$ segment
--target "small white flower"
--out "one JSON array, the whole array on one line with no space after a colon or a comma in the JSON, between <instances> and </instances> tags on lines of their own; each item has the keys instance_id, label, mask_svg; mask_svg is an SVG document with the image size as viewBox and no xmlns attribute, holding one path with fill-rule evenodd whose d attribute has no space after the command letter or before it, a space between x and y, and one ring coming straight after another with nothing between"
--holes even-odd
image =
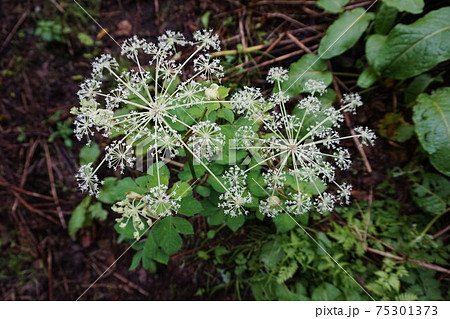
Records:
<instances>
[{"instance_id":1,"label":"small white flower","mask_svg":"<svg viewBox=\"0 0 450 319\"><path fill-rule=\"evenodd\" d=\"M143 203L145 203L145 209L150 213L158 216L163 217L174 214L179 210L180 206L181 197L174 197L173 193L167 194L168 187L164 184L150 188L149 193L142 198Z\"/></svg>"},{"instance_id":2,"label":"small white flower","mask_svg":"<svg viewBox=\"0 0 450 319\"><path fill-rule=\"evenodd\" d=\"M80 85L80 89L77 93L78 96L80 101L84 100L88 100L95 99L96 95L101 92L100 88L101 84L102 83L98 81L93 79L89 79L85 81Z\"/></svg>"},{"instance_id":3,"label":"small white flower","mask_svg":"<svg viewBox=\"0 0 450 319\"><path fill-rule=\"evenodd\" d=\"M261 93L260 89L256 88L253 88L245 86L243 89L235 93L232 97L231 102L231 106L234 111L239 114L245 114L246 118L253 119L255 114L261 114L265 103L265 101Z\"/></svg>"},{"instance_id":4,"label":"small white flower","mask_svg":"<svg viewBox=\"0 0 450 319\"><path fill-rule=\"evenodd\" d=\"M155 147L160 155L166 158L173 158L179 154L179 149L182 145L181 143L182 137L175 130L167 128L160 128L154 132L154 139Z\"/></svg>"},{"instance_id":5,"label":"small white flower","mask_svg":"<svg viewBox=\"0 0 450 319\"><path fill-rule=\"evenodd\" d=\"M299 103L298 107L303 110L304 110L309 114L317 115L321 109L321 104L320 100L316 97L312 96L308 96L308 97L302 99Z\"/></svg>"},{"instance_id":6,"label":"small white flower","mask_svg":"<svg viewBox=\"0 0 450 319\"><path fill-rule=\"evenodd\" d=\"M185 38L183 34L179 32L176 32L168 30L164 34L158 37L158 40L161 46L165 47L166 50L174 50L176 49L176 45L183 46L184 46L188 43Z\"/></svg>"},{"instance_id":7,"label":"small white flower","mask_svg":"<svg viewBox=\"0 0 450 319\"><path fill-rule=\"evenodd\" d=\"M267 80L267 82L272 84L276 82L282 83L288 79L288 74L287 76L288 71L286 69L279 67L274 67L269 70L266 80Z\"/></svg>"},{"instance_id":8,"label":"small white flower","mask_svg":"<svg viewBox=\"0 0 450 319\"><path fill-rule=\"evenodd\" d=\"M200 55L198 58L194 59L194 70L199 73L200 77L206 80L211 80L214 76L220 81L224 74L222 65L220 64L220 60L216 58L213 59L209 54L204 55Z\"/></svg>"},{"instance_id":9,"label":"small white flower","mask_svg":"<svg viewBox=\"0 0 450 319\"><path fill-rule=\"evenodd\" d=\"M252 202L252 197L248 193L244 187L234 186L229 188L226 192L220 195L219 198L222 202L217 205L224 209L224 214L232 216L230 217L235 217L248 214L248 210L244 206Z\"/></svg>"},{"instance_id":10,"label":"small white flower","mask_svg":"<svg viewBox=\"0 0 450 319\"><path fill-rule=\"evenodd\" d=\"M78 185L81 191L90 193L89 194L89 195L98 197L99 191L99 180L97 176L94 172L92 167L92 163L88 163L88 164L83 165L79 168L78 172L75 176L78 182Z\"/></svg>"},{"instance_id":11,"label":"small white flower","mask_svg":"<svg viewBox=\"0 0 450 319\"><path fill-rule=\"evenodd\" d=\"M305 83L305 91L310 93L313 95L316 93L320 93L318 94L323 95L324 94L326 90L326 86L322 81L318 81L311 79Z\"/></svg>"},{"instance_id":12,"label":"small white flower","mask_svg":"<svg viewBox=\"0 0 450 319\"><path fill-rule=\"evenodd\" d=\"M208 121L203 121L205 122L200 122L192 127L192 134L188 140L189 144L193 151L198 157L203 158L209 161L220 151L225 143L225 136L220 132L221 130L219 126L215 123Z\"/></svg>"},{"instance_id":13,"label":"small white flower","mask_svg":"<svg viewBox=\"0 0 450 319\"><path fill-rule=\"evenodd\" d=\"M264 181L267 185L268 190L278 190L283 188L286 180L286 173L277 168L274 169L270 169L266 172L263 172L262 175L264 179Z\"/></svg>"},{"instance_id":14,"label":"small white flower","mask_svg":"<svg viewBox=\"0 0 450 319\"><path fill-rule=\"evenodd\" d=\"M376 139L376 135L371 130L366 127L355 127L354 130L360 135L362 142L361 140L362 145L366 146L370 144L370 145L374 145L375 139Z\"/></svg>"},{"instance_id":15,"label":"small white flower","mask_svg":"<svg viewBox=\"0 0 450 319\"><path fill-rule=\"evenodd\" d=\"M299 192L293 194L289 194L290 199L286 201L286 210L291 213L295 215L301 215L306 213L310 211L312 207L312 204L311 197L306 194Z\"/></svg>"},{"instance_id":16,"label":"small white flower","mask_svg":"<svg viewBox=\"0 0 450 319\"><path fill-rule=\"evenodd\" d=\"M201 49L206 50L210 50L211 47L214 50L219 51L220 49L220 42L219 38L217 34L212 34L212 29L208 30L204 29L205 30L199 30L195 32L194 31L193 37L197 42L197 46Z\"/></svg>"},{"instance_id":17,"label":"small white flower","mask_svg":"<svg viewBox=\"0 0 450 319\"><path fill-rule=\"evenodd\" d=\"M330 212L333 210L335 203L336 200L334 195L330 194L331 193L324 192L314 201L314 205L317 211L321 214L325 213Z\"/></svg>"},{"instance_id":18,"label":"small white flower","mask_svg":"<svg viewBox=\"0 0 450 319\"><path fill-rule=\"evenodd\" d=\"M260 213L266 216L271 217L275 217L284 211L281 205L282 203L281 199L277 196L270 196L265 200L260 200L259 205L259 209Z\"/></svg>"},{"instance_id":19,"label":"small white flower","mask_svg":"<svg viewBox=\"0 0 450 319\"><path fill-rule=\"evenodd\" d=\"M189 82L181 84L177 93L176 94L176 98L187 104L185 107L188 108L192 105L189 104L193 104L201 101L201 93L205 91L204 87L199 83L194 81L189 81Z\"/></svg>"},{"instance_id":20,"label":"small white flower","mask_svg":"<svg viewBox=\"0 0 450 319\"><path fill-rule=\"evenodd\" d=\"M108 167L117 170L119 167L122 174L126 166L133 167L134 163L136 159L134 156L134 152L132 146L127 144L123 142L121 143L116 141L112 141L111 145L106 146L105 151L106 153L105 158L108 163Z\"/></svg>"},{"instance_id":21,"label":"small white flower","mask_svg":"<svg viewBox=\"0 0 450 319\"><path fill-rule=\"evenodd\" d=\"M242 169L237 166L231 166L222 176L226 183L229 187L243 187L246 185L246 181L247 175Z\"/></svg>"},{"instance_id":22,"label":"small white flower","mask_svg":"<svg viewBox=\"0 0 450 319\"><path fill-rule=\"evenodd\" d=\"M341 204L350 204L350 199L352 187L352 185L346 183L342 183L344 184L338 185L337 196L337 200L339 200Z\"/></svg>"},{"instance_id":23,"label":"small white flower","mask_svg":"<svg viewBox=\"0 0 450 319\"><path fill-rule=\"evenodd\" d=\"M255 144L255 142L258 138L256 132L254 132L250 126L243 126L239 127L235 134L236 147L241 148L248 148Z\"/></svg>"},{"instance_id":24,"label":"small white flower","mask_svg":"<svg viewBox=\"0 0 450 319\"><path fill-rule=\"evenodd\" d=\"M127 39L122 43L121 48L121 54L126 56L128 58L133 60L138 55L140 50L145 50L143 49L147 47L147 43L144 39L140 39L135 35L131 38Z\"/></svg>"},{"instance_id":25,"label":"small white flower","mask_svg":"<svg viewBox=\"0 0 450 319\"><path fill-rule=\"evenodd\" d=\"M355 94L344 94L342 99L341 102L345 107L345 111L350 112L355 112L357 108L363 105L361 98L362 97L358 94L354 93Z\"/></svg>"},{"instance_id":26,"label":"small white flower","mask_svg":"<svg viewBox=\"0 0 450 319\"><path fill-rule=\"evenodd\" d=\"M92 69L92 76L94 79L97 78L101 78L105 69L108 70L113 70L117 69L119 65L118 64L116 60L109 54L104 54L99 57L98 56L92 64L93 71Z\"/></svg>"}]
</instances>

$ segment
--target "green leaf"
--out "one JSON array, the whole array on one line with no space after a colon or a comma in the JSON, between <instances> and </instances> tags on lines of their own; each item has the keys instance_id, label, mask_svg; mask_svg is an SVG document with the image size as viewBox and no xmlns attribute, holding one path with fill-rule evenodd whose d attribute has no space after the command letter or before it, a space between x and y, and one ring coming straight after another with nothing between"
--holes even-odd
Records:
<instances>
[{"instance_id":1,"label":"green leaf","mask_svg":"<svg viewBox=\"0 0 450 319\"><path fill-rule=\"evenodd\" d=\"M175 198L181 197L182 198L192 194L192 189L190 185L186 182L182 181L178 181L172 186L171 191L170 191L174 199Z\"/></svg>"},{"instance_id":2,"label":"green leaf","mask_svg":"<svg viewBox=\"0 0 450 319\"><path fill-rule=\"evenodd\" d=\"M405 90L404 95L404 100L405 104L409 104L415 101L419 94L423 93L430 84L434 82L438 82L442 83L443 79L441 75L434 77L428 74L421 74L413 79Z\"/></svg>"},{"instance_id":3,"label":"green leaf","mask_svg":"<svg viewBox=\"0 0 450 319\"><path fill-rule=\"evenodd\" d=\"M226 215L225 218L225 222L228 227L234 232L235 232L243 225L245 221L245 217L244 215L240 215L236 217L231 217L230 215ZM221 212L222 214L224 213L222 212Z\"/></svg>"},{"instance_id":4,"label":"green leaf","mask_svg":"<svg viewBox=\"0 0 450 319\"><path fill-rule=\"evenodd\" d=\"M211 191L208 187L200 185L195 188L195 189L198 194L204 197L208 197L210 195Z\"/></svg>"},{"instance_id":5,"label":"green leaf","mask_svg":"<svg viewBox=\"0 0 450 319\"><path fill-rule=\"evenodd\" d=\"M192 197L193 196L188 196L183 198L180 202L180 208L178 212L179 214L190 217L201 211L202 211L203 208L200 202Z\"/></svg>"},{"instance_id":6,"label":"green leaf","mask_svg":"<svg viewBox=\"0 0 450 319\"><path fill-rule=\"evenodd\" d=\"M374 63L376 58L377 57L380 50L383 46L387 38L388 37L384 35L375 34L368 36L365 47L366 57L369 64L373 66Z\"/></svg>"},{"instance_id":7,"label":"green leaf","mask_svg":"<svg viewBox=\"0 0 450 319\"><path fill-rule=\"evenodd\" d=\"M168 186L169 184L170 172L167 166L164 162L159 162L158 165L155 163L150 166L147 170L147 174L151 177L148 184L148 187L153 187L158 186L158 184L160 183ZM159 183L158 182L158 172L159 174Z\"/></svg>"},{"instance_id":8,"label":"green leaf","mask_svg":"<svg viewBox=\"0 0 450 319\"><path fill-rule=\"evenodd\" d=\"M414 14L418 14L423 12L424 4L425 6L424 0L383 0L383 3L387 5L396 9L401 12L408 12Z\"/></svg>"},{"instance_id":9,"label":"green leaf","mask_svg":"<svg viewBox=\"0 0 450 319\"><path fill-rule=\"evenodd\" d=\"M420 142L422 146L429 155L431 162L436 169L445 175L450 176L450 87L445 87L437 90L430 95L426 94L419 95L417 102L413 109L413 120L416 125L415 130Z\"/></svg>"},{"instance_id":10,"label":"green leaf","mask_svg":"<svg viewBox=\"0 0 450 319\"><path fill-rule=\"evenodd\" d=\"M98 157L100 154L100 150L98 144L94 143L93 141L90 145L86 145L81 149L79 157L81 166L86 164L95 162Z\"/></svg>"},{"instance_id":11,"label":"green leaf","mask_svg":"<svg viewBox=\"0 0 450 319\"><path fill-rule=\"evenodd\" d=\"M276 227L279 232L286 232L296 227L298 227L292 217L286 213L285 213L277 215L274 219L273 217L273 223L274 221Z\"/></svg>"},{"instance_id":12,"label":"green leaf","mask_svg":"<svg viewBox=\"0 0 450 319\"><path fill-rule=\"evenodd\" d=\"M375 59L373 66L378 73L383 74L395 79L404 79L412 77L424 72L432 68L438 64L450 58L450 18L450 7L443 7L445 8L430 12L410 25L398 24L394 28L389 34L383 46L378 53Z\"/></svg>"},{"instance_id":13,"label":"green leaf","mask_svg":"<svg viewBox=\"0 0 450 319\"><path fill-rule=\"evenodd\" d=\"M79 32L77 36L80 42L85 45L88 46L92 46L94 43L94 39L93 41L92 37L87 34L83 32Z\"/></svg>"},{"instance_id":14,"label":"green leaf","mask_svg":"<svg viewBox=\"0 0 450 319\"><path fill-rule=\"evenodd\" d=\"M332 73L327 70L327 65L325 61L317 58L319 56L312 54L306 54L301 57L298 61L291 64L289 68L288 80L282 83L281 88L284 91L290 96L293 97L305 92L304 84L311 79L318 81L323 81L327 87L332 81Z\"/></svg>"},{"instance_id":15,"label":"green leaf","mask_svg":"<svg viewBox=\"0 0 450 319\"><path fill-rule=\"evenodd\" d=\"M251 170L248 174L247 180L246 180L249 192L253 195L257 197L263 197L267 196L266 184L262 175L261 176L260 167L259 169L255 169Z\"/></svg>"},{"instance_id":16,"label":"green leaf","mask_svg":"<svg viewBox=\"0 0 450 319\"><path fill-rule=\"evenodd\" d=\"M86 219L86 215L87 209L91 201L91 197L86 197L74 210L69 221L68 228L69 234L72 239L75 240L76 234L79 229L81 229Z\"/></svg>"},{"instance_id":17,"label":"green leaf","mask_svg":"<svg viewBox=\"0 0 450 319\"><path fill-rule=\"evenodd\" d=\"M342 7L346 5L349 1L350 0L318 0L316 4L319 7L323 9L328 12L333 13L337 13L342 12Z\"/></svg>"},{"instance_id":18,"label":"green leaf","mask_svg":"<svg viewBox=\"0 0 450 319\"><path fill-rule=\"evenodd\" d=\"M143 250L142 250L140 251L139 251L133 256L131 266L130 264L129 271L134 271L139 265L139 264L141 261L143 253Z\"/></svg>"},{"instance_id":19,"label":"green leaf","mask_svg":"<svg viewBox=\"0 0 450 319\"><path fill-rule=\"evenodd\" d=\"M177 252L182 246L182 239L181 237L175 228L173 221L173 216L169 216L159 221L155 225L152 234L154 237L157 244L161 246L162 250L168 255L171 255Z\"/></svg>"},{"instance_id":20,"label":"green leaf","mask_svg":"<svg viewBox=\"0 0 450 319\"><path fill-rule=\"evenodd\" d=\"M217 112L217 117L222 118L223 118L229 122L230 123L232 123L234 120L234 112L229 109L219 109Z\"/></svg>"},{"instance_id":21,"label":"green leaf","mask_svg":"<svg viewBox=\"0 0 450 319\"><path fill-rule=\"evenodd\" d=\"M343 53L353 47L368 27L369 23L374 17L374 13L365 13L364 8L357 8L350 11L344 12L328 29L325 36L322 39L320 43L318 52L322 59L329 59Z\"/></svg>"},{"instance_id":22,"label":"green leaf","mask_svg":"<svg viewBox=\"0 0 450 319\"><path fill-rule=\"evenodd\" d=\"M368 88L374 84L377 81L378 77L378 76L372 67L368 67L360 74L357 81L357 85L362 88Z\"/></svg>"},{"instance_id":23,"label":"green leaf","mask_svg":"<svg viewBox=\"0 0 450 319\"><path fill-rule=\"evenodd\" d=\"M90 206L89 209L90 214L93 219L104 220L106 220L108 212L104 209L103 208L101 203L99 202L98 202L93 205Z\"/></svg>"},{"instance_id":24,"label":"green leaf","mask_svg":"<svg viewBox=\"0 0 450 319\"><path fill-rule=\"evenodd\" d=\"M179 233L187 235L191 235L195 233L194 232L192 225L185 219L178 217L173 217L173 223L178 233Z\"/></svg>"},{"instance_id":25,"label":"green leaf","mask_svg":"<svg viewBox=\"0 0 450 319\"><path fill-rule=\"evenodd\" d=\"M209 25L209 21L211 13L212 12L208 11L201 16L201 21L203 28L208 29Z\"/></svg>"},{"instance_id":26,"label":"green leaf","mask_svg":"<svg viewBox=\"0 0 450 319\"><path fill-rule=\"evenodd\" d=\"M383 35L388 33L392 28L395 24L396 18L397 18L398 10L383 3L379 6L379 7L377 11L374 23L374 28L376 33L378 34L382 34Z\"/></svg>"},{"instance_id":27,"label":"green leaf","mask_svg":"<svg viewBox=\"0 0 450 319\"><path fill-rule=\"evenodd\" d=\"M218 192L223 193L226 191L223 187L222 185L223 185L225 181L224 180L221 176L208 176L207 180L208 184L212 186L212 188ZM220 180L221 183L220 184L218 180Z\"/></svg>"},{"instance_id":28,"label":"green leaf","mask_svg":"<svg viewBox=\"0 0 450 319\"><path fill-rule=\"evenodd\" d=\"M338 298L341 294L341 291L337 288L329 283L324 283L314 289L312 293L311 297L313 301L331 301L338 300Z\"/></svg>"},{"instance_id":29,"label":"green leaf","mask_svg":"<svg viewBox=\"0 0 450 319\"><path fill-rule=\"evenodd\" d=\"M432 173L423 173L423 179L420 184L415 182L411 190L412 196L417 205L426 211L433 214L437 215L442 214L446 210L450 200L450 181L444 177L440 175Z\"/></svg>"}]
</instances>

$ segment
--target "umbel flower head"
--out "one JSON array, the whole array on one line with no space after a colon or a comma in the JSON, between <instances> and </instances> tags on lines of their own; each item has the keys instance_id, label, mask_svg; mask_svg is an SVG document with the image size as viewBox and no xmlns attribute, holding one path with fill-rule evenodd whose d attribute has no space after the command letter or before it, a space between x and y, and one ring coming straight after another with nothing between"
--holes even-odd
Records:
<instances>
[{"instance_id":1,"label":"umbel flower head","mask_svg":"<svg viewBox=\"0 0 450 319\"><path fill-rule=\"evenodd\" d=\"M205 119L205 115L209 105L227 102L220 101L219 86L224 71L219 59L211 57L209 50L220 50L219 38L208 29L193 33L193 41L187 40L181 33L169 31L159 37L157 42L153 43L135 36L124 41L121 47L121 53L124 58L130 60L131 67L124 69L114 57L109 54L102 55L93 61L91 77L82 83L78 92L80 106L71 110L76 116L74 132L77 138L90 143L93 136L98 133L109 139L109 143L105 148L105 155L95 167L93 162L82 166L76 176L80 189L95 197L99 195L101 182L95 173L103 166L123 174L126 169L136 166L136 154L144 148L147 152L147 164L156 164L157 185L149 188L145 194L129 192L124 200L117 202L111 209L121 215L117 220L121 228L131 224L135 238L139 238L146 225L152 225L152 220L176 213L180 207L180 196L175 196L176 184L170 188L161 180L160 169L162 162L170 160L179 155L181 150L191 153L198 164L203 165L208 170L206 163L211 160L222 150L225 138L219 126ZM180 47L187 55L181 54Z\"/></svg>"},{"instance_id":2,"label":"umbel flower head","mask_svg":"<svg viewBox=\"0 0 450 319\"><path fill-rule=\"evenodd\" d=\"M97 132L112 140L105 148L105 156L95 169L93 163L82 166L76 176L81 190L86 191L91 195L98 195L100 182L95 173L105 163L107 167L122 173L136 164L135 149L142 140L146 142L153 161L160 162L166 157L170 159L178 155L181 148L185 148L189 152L194 152L199 160L209 160L214 157L224 143L224 138L218 125L203 120L198 114L203 114L209 104L221 102L213 98L208 90L215 89L223 74L223 70L219 60L209 55L209 50L220 50L219 37L208 30L194 32L193 41L189 41L180 33L169 31L159 37L156 43L149 42L136 36L124 41L121 47L121 54L132 63L132 67L127 70L120 68L118 61L109 54L102 55L93 61L91 77L82 83L78 92L80 106L71 111L76 115L75 126L75 135L80 140L86 138L88 144ZM181 47L191 55L181 61L179 51ZM158 192L165 191L158 180ZM184 138L185 132L191 132L188 140Z\"/></svg>"},{"instance_id":3,"label":"umbel flower head","mask_svg":"<svg viewBox=\"0 0 450 319\"><path fill-rule=\"evenodd\" d=\"M231 104L237 114L243 114L253 125L242 127L236 131L236 148L249 151L255 159L247 169L241 169L241 174L245 175L253 170L262 168L263 182L253 181L252 187L260 187L267 196L259 201L259 210L262 214L273 217L283 212L287 212L297 215L306 213L313 208L320 213L331 212L336 203L348 204L352 185L336 182L336 169L348 170L351 163L349 151L340 145L342 141L354 136L341 136L338 131L344 119L343 112L355 112L362 104L360 96L356 94L344 95L340 108L324 107L319 98L326 92L326 85L321 81L310 80L305 83L304 91L311 93L298 102L290 113L287 104L290 98L281 89L281 83L288 79L288 71L277 67L269 71L267 81L274 84L276 92L266 100L258 89L246 87L233 95ZM357 127L354 131L363 145L373 144L376 135L368 129ZM222 195L224 203L218 205L229 208L236 200L228 192ZM224 212L235 216L246 212L241 209L228 210ZM237 194L242 194L244 185L240 183Z\"/></svg>"}]
</instances>

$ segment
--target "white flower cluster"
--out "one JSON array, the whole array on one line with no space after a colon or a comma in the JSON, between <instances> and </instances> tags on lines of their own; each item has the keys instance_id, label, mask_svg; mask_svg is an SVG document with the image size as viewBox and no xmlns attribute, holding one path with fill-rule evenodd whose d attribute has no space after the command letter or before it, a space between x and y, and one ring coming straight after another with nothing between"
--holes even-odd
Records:
<instances>
[{"instance_id":1,"label":"white flower cluster","mask_svg":"<svg viewBox=\"0 0 450 319\"><path fill-rule=\"evenodd\" d=\"M126 228L130 220L134 231L133 234L137 240L140 236L140 232L145 229L145 224L151 226L154 218L156 219L170 215L178 210L180 206L179 202L182 198L173 196L173 192L169 194L167 193L168 187L163 184L152 188L143 196L133 192L128 193L125 199L116 203L111 209L122 216L115 220L119 223L119 227Z\"/></svg>"},{"instance_id":2,"label":"white flower cluster","mask_svg":"<svg viewBox=\"0 0 450 319\"><path fill-rule=\"evenodd\" d=\"M249 193L245 185L245 183L247 176L238 166L233 166L222 176L225 180L226 192L221 194L219 198L222 202L217 205L224 209L224 213L234 217L247 214L248 210L244 206L252 202L252 197Z\"/></svg>"},{"instance_id":3,"label":"white flower cluster","mask_svg":"<svg viewBox=\"0 0 450 319\"><path fill-rule=\"evenodd\" d=\"M181 33L168 31L159 37L156 44L135 36L124 41L121 47L121 54L135 66L123 72L119 67L119 63L109 54L102 55L93 61L91 77L82 83L78 92L80 106L71 110L76 116L74 132L79 141L86 137L88 144L97 131L112 140L105 148L105 155L95 168L93 163L81 166L76 176L80 189L87 192L91 195L98 196L100 181L95 173L104 164L109 168L124 173L124 169L134 167L136 161L135 150L137 146L146 143L145 147L156 162L172 159L180 154L180 149L184 148L195 155L198 160L209 160L219 152L224 143L224 137L219 126L208 121L198 122L187 111L196 106L197 113L204 114L209 103L220 103L209 91L216 92L218 87L216 83L223 75L223 69L218 59L210 57L209 50L220 50L220 43L217 35L208 30L194 32L193 41L188 41ZM158 180L158 186L137 201L129 198L116 204L115 210L127 218L132 219L135 229L139 230L142 226L139 220L151 213L161 217L174 212L178 209L177 199L171 198L166 187ZM183 59L178 49L187 46L193 47L185 49L192 54ZM187 77L187 69L196 71L194 75Z\"/></svg>"},{"instance_id":4,"label":"white flower cluster","mask_svg":"<svg viewBox=\"0 0 450 319\"><path fill-rule=\"evenodd\" d=\"M258 134L248 126L240 128L235 135L237 148L246 150L255 155L255 150L262 160L242 171L242 175L264 164L263 173L264 184L259 186L267 195L266 199L259 201L259 211L268 216L273 217L285 211L296 215L303 214L314 208L321 213L332 211L336 203L349 204L352 186L347 183L339 184L336 180L336 169L349 169L351 164L350 155L347 149L340 146L340 142L353 136L340 136L338 130L344 119L343 112L354 112L362 103L360 96L356 94L344 95L339 110L332 107L323 107L320 96L326 92L326 85L321 81L310 80L305 83L304 89L311 94L298 102L293 111L288 113L287 103L290 99L281 89L281 83L288 80L288 71L277 67L269 71L267 81L274 84L277 93L265 100L259 89L246 87L233 95L231 103L233 109L261 128ZM359 127L354 129L363 145L373 144L376 134L364 127ZM222 196L228 205L234 201L229 194ZM239 191L243 193L244 185L239 183ZM336 191L324 191L328 185ZM273 108L272 113L266 112L267 108Z\"/></svg>"}]
</instances>

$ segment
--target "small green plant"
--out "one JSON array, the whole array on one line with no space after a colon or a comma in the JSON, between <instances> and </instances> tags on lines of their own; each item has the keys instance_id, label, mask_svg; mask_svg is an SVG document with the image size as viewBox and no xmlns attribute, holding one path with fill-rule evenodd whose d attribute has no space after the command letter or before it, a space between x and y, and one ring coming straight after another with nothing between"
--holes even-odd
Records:
<instances>
[{"instance_id":1,"label":"small green plant","mask_svg":"<svg viewBox=\"0 0 450 319\"><path fill-rule=\"evenodd\" d=\"M37 22L37 26L34 32L35 35L41 37L44 41L49 42L54 42L54 41L58 42L65 43L65 36L71 32L70 28L59 23L53 20L41 20Z\"/></svg>"}]
</instances>

